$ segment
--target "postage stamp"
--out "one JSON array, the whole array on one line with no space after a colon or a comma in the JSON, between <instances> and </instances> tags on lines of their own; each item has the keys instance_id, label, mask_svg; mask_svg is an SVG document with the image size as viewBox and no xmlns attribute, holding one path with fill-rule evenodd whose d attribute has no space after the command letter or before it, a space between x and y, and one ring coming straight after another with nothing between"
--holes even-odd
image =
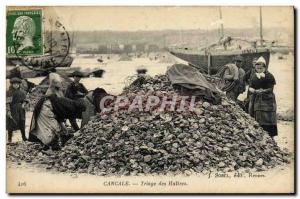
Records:
<instances>
[{"instance_id":1,"label":"postage stamp","mask_svg":"<svg viewBox=\"0 0 300 199\"><path fill-rule=\"evenodd\" d=\"M7 46L6 51L8 56L20 56L39 55L43 54L43 50L42 27L42 12L41 8L36 10L13 10L7 11L7 21L6 42Z\"/></svg>"}]
</instances>

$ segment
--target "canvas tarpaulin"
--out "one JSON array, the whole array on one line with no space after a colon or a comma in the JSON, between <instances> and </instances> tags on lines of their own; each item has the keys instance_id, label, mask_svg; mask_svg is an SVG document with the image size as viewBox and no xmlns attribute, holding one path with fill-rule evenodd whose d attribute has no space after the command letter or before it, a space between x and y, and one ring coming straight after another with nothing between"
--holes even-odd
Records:
<instances>
[{"instance_id":1,"label":"canvas tarpaulin","mask_svg":"<svg viewBox=\"0 0 300 199\"><path fill-rule=\"evenodd\" d=\"M191 66L186 65L182 64L176 64L167 70L167 75L171 82L173 86L179 88L180 90L186 94L190 95L199 96L208 101L212 102L213 104L217 104L221 102L221 98L215 86L208 82L204 76L199 72L199 70Z\"/></svg>"}]
</instances>

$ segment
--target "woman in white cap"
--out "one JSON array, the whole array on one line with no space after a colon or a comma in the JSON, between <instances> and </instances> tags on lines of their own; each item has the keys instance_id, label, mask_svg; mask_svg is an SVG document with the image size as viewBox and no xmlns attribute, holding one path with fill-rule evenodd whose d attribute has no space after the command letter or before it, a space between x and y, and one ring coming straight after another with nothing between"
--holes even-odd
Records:
<instances>
[{"instance_id":1,"label":"woman in white cap","mask_svg":"<svg viewBox=\"0 0 300 199\"><path fill-rule=\"evenodd\" d=\"M275 96L273 92L273 88L276 83L274 76L267 70L266 66L266 62L264 58L260 57L256 62L255 67L255 75L252 75L250 82L249 89L250 95L249 110L249 114L261 125L264 130L268 132L271 137L277 136L278 132L277 133L276 103Z\"/></svg>"}]
</instances>

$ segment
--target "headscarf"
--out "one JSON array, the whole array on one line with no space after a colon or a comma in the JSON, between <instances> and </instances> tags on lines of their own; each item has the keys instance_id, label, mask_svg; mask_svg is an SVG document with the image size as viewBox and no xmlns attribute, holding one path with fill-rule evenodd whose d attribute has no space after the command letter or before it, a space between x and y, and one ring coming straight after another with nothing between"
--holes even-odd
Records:
<instances>
[{"instance_id":1,"label":"headscarf","mask_svg":"<svg viewBox=\"0 0 300 199\"><path fill-rule=\"evenodd\" d=\"M64 97L64 95L62 89L62 85L61 80L59 76L56 76L58 75L54 73L50 73L49 76L49 87L46 93L47 96L54 94L58 97Z\"/></svg>"},{"instance_id":2,"label":"headscarf","mask_svg":"<svg viewBox=\"0 0 300 199\"><path fill-rule=\"evenodd\" d=\"M266 61L264 57L262 56L261 56L257 59L256 64L258 64L263 63L265 68L266 68Z\"/></svg>"},{"instance_id":3,"label":"headscarf","mask_svg":"<svg viewBox=\"0 0 300 199\"><path fill-rule=\"evenodd\" d=\"M262 57L258 57L260 58L256 61L255 65L262 64L263 64L263 65L266 70L266 59L265 61L264 57L260 56ZM260 73L256 73L258 72L255 73L258 79L265 78L265 73L264 72Z\"/></svg>"}]
</instances>

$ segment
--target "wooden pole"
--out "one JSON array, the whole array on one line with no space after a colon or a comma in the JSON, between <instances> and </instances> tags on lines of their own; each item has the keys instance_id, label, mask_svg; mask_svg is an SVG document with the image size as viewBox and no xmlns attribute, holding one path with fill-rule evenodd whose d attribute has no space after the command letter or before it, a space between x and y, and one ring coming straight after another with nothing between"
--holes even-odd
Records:
<instances>
[{"instance_id":1,"label":"wooden pole","mask_svg":"<svg viewBox=\"0 0 300 199\"><path fill-rule=\"evenodd\" d=\"M220 23L221 28L220 31L220 37L223 38L224 34L224 30L222 18L222 12L221 7L219 7L219 11Z\"/></svg>"},{"instance_id":2,"label":"wooden pole","mask_svg":"<svg viewBox=\"0 0 300 199\"><path fill-rule=\"evenodd\" d=\"M263 30L262 17L262 9L260 5L259 9L260 7L260 44L262 47L263 43L263 33L262 28Z\"/></svg>"},{"instance_id":3,"label":"wooden pole","mask_svg":"<svg viewBox=\"0 0 300 199\"><path fill-rule=\"evenodd\" d=\"M212 54L208 53L208 74L210 77L211 73L211 55Z\"/></svg>"}]
</instances>

